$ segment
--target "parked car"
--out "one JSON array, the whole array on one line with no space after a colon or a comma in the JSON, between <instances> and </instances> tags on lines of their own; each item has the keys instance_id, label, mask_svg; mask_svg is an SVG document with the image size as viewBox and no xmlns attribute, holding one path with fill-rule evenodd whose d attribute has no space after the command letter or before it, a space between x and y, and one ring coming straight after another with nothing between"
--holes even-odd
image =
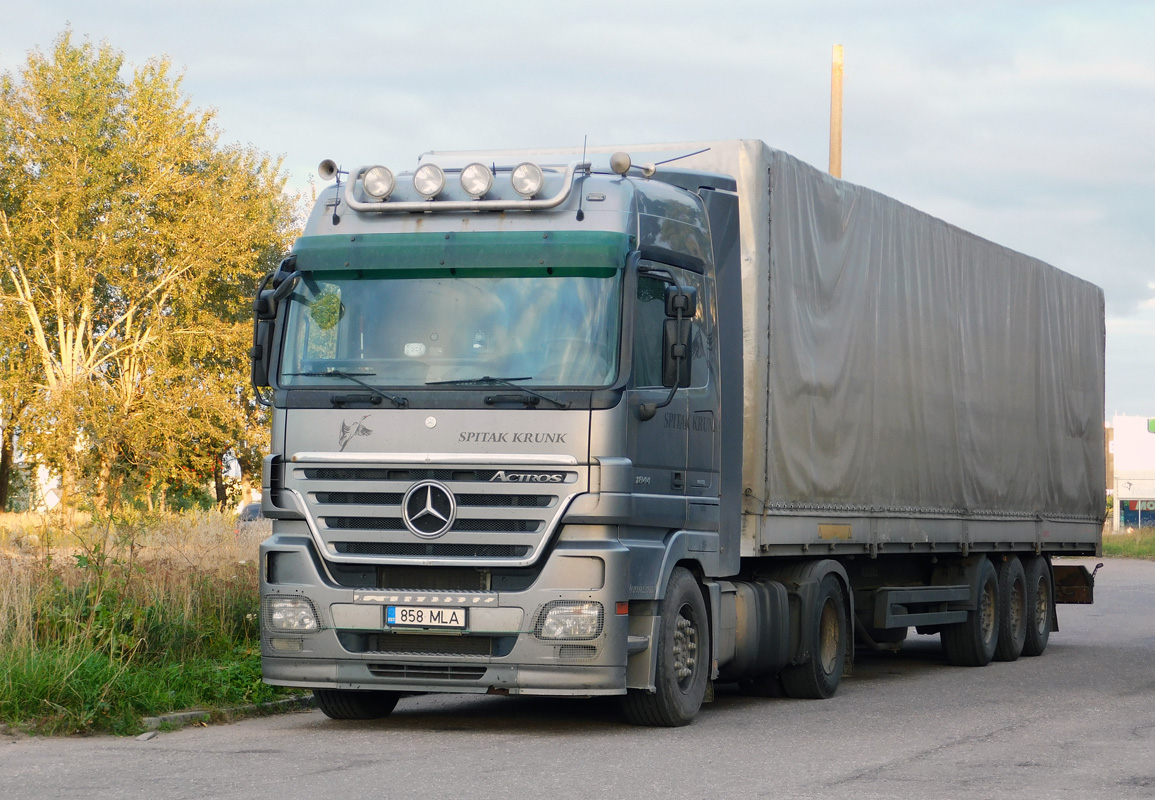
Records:
<instances>
[{"instance_id":1,"label":"parked car","mask_svg":"<svg viewBox=\"0 0 1155 800\"><path fill-rule=\"evenodd\" d=\"M239 536L243 530L253 525L263 522L266 518L263 514L260 502L254 502L245 505L238 514L236 526L234 531L235 535Z\"/></svg>"}]
</instances>

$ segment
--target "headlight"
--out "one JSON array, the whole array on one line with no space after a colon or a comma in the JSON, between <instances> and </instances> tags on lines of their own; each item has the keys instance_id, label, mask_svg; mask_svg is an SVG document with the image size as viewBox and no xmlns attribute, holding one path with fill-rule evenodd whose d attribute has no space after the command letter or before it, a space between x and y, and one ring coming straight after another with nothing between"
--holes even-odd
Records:
<instances>
[{"instance_id":1,"label":"headlight","mask_svg":"<svg viewBox=\"0 0 1155 800\"><path fill-rule=\"evenodd\" d=\"M492 185L493 179L491 171L481 163L471 163L462 170L460 177L460 182L463 189L472 199L479 199L489 192Z\"/></svg>"},{"instance_id":2,"label":"headlight","mask_svg":"<svg viewBox=\"0 0 1155 800\"><path fill-rule=\"evenodd\" d=\"M552 601L543 608L538 617L538 621L535 627L535 637L545 640L579 640L596 638L602 631L604 612L602 604L597 602L571 601Z\"/></svg>"},{"instance_id":3,"label":"headlight","mask_svg":"<svg viewBox=\"0 0 1155 800\"><path fill-rule=\"evenodd\" d=\"M413 175L413 184L416 191L427 199L433 199L444 189L445 181L444 173L441 168L433 164L425 164L418 168Z\"/></svg>"},{"instance_id":4,"label":"headlight","mask_svg":"<svg viewBox=\"0 0 1155 800\"><path fill-rule=\"evenodd\" d=\"M383 166L374 166L365 171L362 177L362 183L365 193L379 200L387 199L394 189L395 181L393 173L387 168Z\"/></svg>"},{"instance_id":5,"label":"headlight","mask_svg":"<svg viewBox=\"0 0 1155 800\"><path fill-rule=\"evenodd\" d=\"M278 631L310 632L317 631L320 627L311 601L306 598L290 597L270 597L266 599L265 612L265 621L268 629Z\"/></svg>"},{"instance_id":6,"label":"headlight","mask_svg":"<svg viewBox=\"0 0 1155 800\"><path fill-rule=\"evenodd\" d=\"M523 162L514 168L511 174L511 183L516 192L527 199L531 198L540 192L544 184L544 174L540 166L530 162Z\"/></svg>"}]
</instances>

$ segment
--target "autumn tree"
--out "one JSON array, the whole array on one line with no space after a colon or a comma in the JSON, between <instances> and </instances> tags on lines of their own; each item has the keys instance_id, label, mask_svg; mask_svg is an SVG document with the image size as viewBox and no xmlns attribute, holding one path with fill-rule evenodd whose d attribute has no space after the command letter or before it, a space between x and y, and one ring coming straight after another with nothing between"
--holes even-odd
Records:
<instances>
[{"instance_id":1,"label":"autumn tree","mask_svg":"<svg viewBox=\"0 0 1155 800\"><path fill-rule=\"evenodd\" d=\"M62 475L66 497L84 482L98 509L114 502L121 491L150 494L177 479L208 478L225 452L244 436L254 414L244 360L250 297L259 276L273 266L290 242L293 210L278 163L251 149L221 146L211 113L190 109L166 60L152 60L125 79L123 57L107 45L75 44L67 31L56 41L50 57L34 51L17 79L6 75L0 85L0 201L0 301L7 316L19 309L26 327L35 391L22 426L25 446Z\"/></svg>"}]
</instances>

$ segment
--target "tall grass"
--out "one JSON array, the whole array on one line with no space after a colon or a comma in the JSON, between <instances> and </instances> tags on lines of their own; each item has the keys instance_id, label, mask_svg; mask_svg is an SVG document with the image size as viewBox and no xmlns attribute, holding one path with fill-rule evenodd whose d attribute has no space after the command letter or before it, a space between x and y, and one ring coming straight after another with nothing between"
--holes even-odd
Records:
<instances>
[{"instance_id":1,"label":"tall grass","mask_svg":"<svg viewBox=\"0 0 1155 800\"><path fill-rule=\"evenodd\" d=\"M140 729L142 717L190 707L210 707L270 699L280 691L260 683L256 546L268 533L268 523L237 529L231 515L203 512L102 520L57 514L45 517L0 515L0 696L0 720L46 732L108 731L127 733Z\"/></svg>"},{"instance_id":2,"label":"tall grass","mask_svg":"<svg viewBox=\"0 0 1155 800\"><path fill-rule=\"evenodd\" d=\"M1155 528L1149 527L1134 529L1128 529L1128 532L1113 533L1109 531L1104 531L1103 540L1103 556L1129 557L1147 559L1155 559Z\"/></svg>"}]
</instances>

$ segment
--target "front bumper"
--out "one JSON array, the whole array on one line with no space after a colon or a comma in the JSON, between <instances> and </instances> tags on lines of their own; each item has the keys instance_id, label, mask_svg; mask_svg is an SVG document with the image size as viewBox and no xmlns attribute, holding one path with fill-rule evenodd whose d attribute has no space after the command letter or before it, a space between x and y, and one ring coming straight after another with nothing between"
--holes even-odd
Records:
<instances>
[{"instance_id":1,"label":"front bumper","mask_svg":"<svg viewBox=\"0 0 1155 800\"><path fill-rule=\"evenodd\" d=\"M292 687L575 696L621 694L625 693L629 615L616 613L618 602L628 600L628 550L609 535L613 529L588 526L564 528L540 569L509 591L497 579L488 591L340 585L333 579L301 522L277 521L273 536L261 546L262 665L265 682ZM597 602L603 611L596 636L561 640L541 637L541 619L548 605ZM391 605L436 609L467 609L467 626L462 632L388 626L385 609ZM269 597L308 598L317 616L318 629L311 632L273 630L267 612Z\"/></svg>"}]
</instances>

